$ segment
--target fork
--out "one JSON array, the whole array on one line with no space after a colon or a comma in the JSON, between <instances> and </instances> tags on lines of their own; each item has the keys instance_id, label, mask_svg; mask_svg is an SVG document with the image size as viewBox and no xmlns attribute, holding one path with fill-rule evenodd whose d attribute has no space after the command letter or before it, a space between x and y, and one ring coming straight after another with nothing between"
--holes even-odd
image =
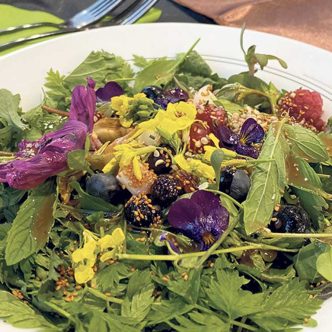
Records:
<instances>
[{"instance_id":1,"label":"fork","mask_svg":"<svg viewBox=\"0 0 332 332\"><path fill-rule=\"evenodd\" d=\"M137 0L129 6L110 21L108 22L103 22L87 27L75 28L77 27L66 27L59 30L47 32L26 37L17 39L4 44L0 44L0 52L2 51L23 43L34 40L51 36L59 35L72 32L76 32L91 28L96 28L115 25L126 25L134 23L160 0Z\"/></svg>"},{"instance_id":2,"label":"fork","mask_svg":"<svg viewBox=\"0 0 332 332\"><path fill-rule=\"evenodd\" d=\"M0 35L23 30L46 26L52 27L60 29L71 28L82 28L101 19L105 15L109 12L116 8L123 0L98 0L90 6L81 11L68 20L62 23L40 22L9 27L4 29L0 30Z\"/></svg>"}]
</instances>

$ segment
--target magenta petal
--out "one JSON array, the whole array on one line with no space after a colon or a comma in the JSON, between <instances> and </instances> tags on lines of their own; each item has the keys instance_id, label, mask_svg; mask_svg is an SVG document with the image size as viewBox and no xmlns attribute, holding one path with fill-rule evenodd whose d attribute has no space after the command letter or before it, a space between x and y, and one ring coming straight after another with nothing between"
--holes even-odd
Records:
<instances>
[{"instance_id":1,"label":"magenta petal","mask_svg":"<svg viewBox=\"0 0 332 332\"><path fill-rule=\"evenodd\" d=\"M0 182L8 183L12 187L16 189L31 189L42 183L48 178L57 174L67 169L67 154L72 150L83 149L87 133L87 126L82 122L74 120L69 120L62 128L56 131L45 135L37 141L33 142L24 141L20 146L22 150L18 153L20 157L24 156L27 158L21 159L17 159L4 164L0 164Z\"/></svg>"},{"instance_id":2,"label":"magenta petal","mask_svg":"<svg viewBox=\"0 0 332 332\"><path fill-rule=\"evenodd\" d=\"M104 87L97 89L96 94L96 96L99 101L103 101L105 102L109 101L112 97L121 95L125 92L124 91L121 86L117 83L113 81L109 81L111 82L106 83Z\"/></svg>"},{"instance_id":3,"label":"magenta petal","mask_svg":"<svg viewBox=\"0 0 332 332\"><path fill-rule=\"evenodd\" d=\"M72 97L69 115L69 120L77 120L82 122L87 125L89 132L92 132L94 121L94 116L96 108L96 96L94 88L94 81L88 78L88 83L87 87L81 86L76 86L72 93Z\"/></svg>"},{"instance_id":4,"label":"magenta petal","mask_svg":"<svg viewBox=\"0 0 332 332\"><path fill-rule=\"evenodd\" d=\"M249 144L256 143L260 142L264 137L265 133L262 127L258 124L256 120L252 118L248 118L243 124L240 133L240 141L245 144Z\"/></svg>"}]
</instances>

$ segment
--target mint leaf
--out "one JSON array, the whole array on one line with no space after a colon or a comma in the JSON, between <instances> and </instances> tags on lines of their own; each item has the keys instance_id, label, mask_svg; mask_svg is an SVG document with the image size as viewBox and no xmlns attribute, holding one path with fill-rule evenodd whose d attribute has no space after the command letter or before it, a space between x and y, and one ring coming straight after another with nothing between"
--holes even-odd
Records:
<instances>
[{"instance_id":1,"label":"mint leaf","mask_svg":"<svg viewBox=\"0 0 332 332\"><path fill-rule=\"evenodd\" d=\"M9 266L15 264L28 257L44 246L48 239L50 230L54 223L53 210L53 205L55 201L55 195L52 190L50 183L45 183L32 191L30 195L22 205L20 208L11 228L8 234L5 256L6 262Z\"/></svg>"},{"instance_id":2,"label":"mint leaf","mask_svg":"<svg viewBox=\"0 0 332 332\"><path fill-rule=\"evenodd\" d=\"M259 306L257 313L249 315L249 319L258 325L263 331L283 331L287 328L297 324L303 324L304 319L309 317L316 313L320 306L321 302L320 300L309 298L309 294L305 287L305 282L299 282L296 278L279 287L266 293L265 301Z\"/></svg>"},{"instance_id":3,"label":"mint leaf","mask_svg":"<svg viewBox=\"0 0 332 332\"><path fill-rule=\"evenodd\" d=\"M318 258L316 263L317 265L317 270L326 280L331 281L332 281L332 247L330 246L328 246L324 253L320 254Z\"/></svg>"},{"instance_id":4,"label":"mint leaf","mask_svg":"<svg viewBox=\"0 0 332 332\"><path fill-rule=\"evenodd\" d=\"M47 329L47 331L61 331L56 326L49 322L39 313L34 310L28 305L24 303L14 296L6 291L0 290L0 317L6 322L18 328L36 328Z\"/></svg>"},{"instance_id":5,"label":"mint leaf","mask_svg":"<svg viewBox=\"0 0 332 332\"><path fill-rule=\"evenodd\" d=\"M26 125L22 122L19 114L20 110L19 107L20 99L20 95L14 95L9 91L5 89L0 89L0 149L5 150L9 150L16 147L16 143L20 138L22 134L22 131L26 129Z\"/></svg>"},{"instance_id":6,"label":"mint leaf","mask_svg":"<svg viewBox=\"0 0 332 332\"><path fill-rule=\"evenodd\" d=\"M222 311L226 313L230 319L235 319L239 317L248 315L251 313L257 312L257 308L261 305L263 298L263 294L253 294L249 291L242 290L241 287L250 281L241 276L240 278L238 271L226 270L217 270L215 279L212 279L205 291L209 300L209 305L214 308Z\"/></svg>"},{"instance_id":7,"label":"mint leaf","mask_svg":"<svg viewBox=\"0 0 332 332\"><path fill-rule=\"evenodd\" d=\"M317 134L314 133L310 130L303 127L299 125L286 125L284 126L288 139L291 144L292 152L296 155L304 159L309 162L322 162L328 160L329 158L326 147Z\"/></svg>"},{"instance_id":8,"label":"mint leaf","mask_svg":"<svg viewBox=\"0 0 332 332\"><path fill-rule=\"evenodd\" d=\"M279 203L284 190L287 183L286 178L285 159L289 149L285 138L283 134L283 123L279 122L275 126L271 125L259 157L258 161L262 159L274 159L274 162L259 164L255 169L251 178L251 186L246 200L244 203L244 221L245 231L250 234L255 232L269 224L275 205Z\"/></svg>"}]
</instances>

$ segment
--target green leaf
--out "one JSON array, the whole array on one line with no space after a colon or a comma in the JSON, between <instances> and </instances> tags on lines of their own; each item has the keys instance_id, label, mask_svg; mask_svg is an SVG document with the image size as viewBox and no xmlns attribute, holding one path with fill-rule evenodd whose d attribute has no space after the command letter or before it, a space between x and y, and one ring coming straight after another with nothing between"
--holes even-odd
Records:
<instances>
[{"instance_id":1,"label":"green leaf","mask_svg":"<svg viewBox=\"0 0 332 332\"><path fill-rule=\"evenodd\" d=\"M226 99L221 98L214 102L218 105L222 106L226 111L226 112L231 114L236 113L240 113L244 110L243 106L240 105L232 102Z\"/></svg>"},{"instance_id":2,"label":"green leaf","mask_svg":"<svg viewBox=\"0 0 332 332\"><path fill-rule=\"evenodd\" d=\"M172 292L182 297L187 303L192 304L196 303L199 296L200 285L201 269L191 269L188 273L188 279L184 280L179 274L178 278L174 280L170 280L166 283L166 287Z\"/></svg>"},{"instance_id":3,"label":"green leaf","mask_svg":"<svg viewBox=\"0 0 332 332\"><path fill-rule=\"evenodd\" d=\"M125 297L124 301L121 307L121 316L127 319L129 324L134 325L138 324L143 321L148 314L151 308L151 306L154 301L153 294L154 288L153 284L149 284L142 287L140 291L133 295L131 300L129 297Z\"/></svg>"},{"instance_id":4,"label":"green leaf","mask_svg":"<svg viewBox=\"0 0 332 332\"><path fill-rule=\"evenodd\" d=\"M194 305L189 304L179 297L176 297L169 300L163 300L160 302L152 304L152 309L147 317L148 325L153 325L167 321L172 319L178 316L180 316L190 311L194 308Z\"/></svg>"},{"instance_id":5,"label":"green leaf","mask_svg":"<svg viewBox=\"0 0 332 332\"><path fill-rule=\"evenodd\" d=\"M210 163L211 161L211 166L213 167L215 174L215 180L216 178L215 184L211 185L211 187L214 187L217 191L219 188L221 173L221 164L224 159L224 154L222 150L221 149L217 149L212 153Z\"/></svg>"},{"instance_id":6,"label":"green leaf","mask_svg":"<svg viewBox=\"0 0 332 332\"><path fill-rule=\"evenodd\" d=\"M294 265L300 280L304 280L312 282L318 277L317 268L316 266L318 257L323 253L324 253L328 246L320 242L315 241L301 248L297 255L294 258Z\"/></svg>"},{"instance_id":7,"label":"green leaf","mask_svg":"<svg viewBox=\"0 0 332 332\"><path fill-rule=\"evenodd\" d=\"M321 162L325 161L329 158L326 147L322 141L320 140L319 136L310 130L303 127L299 125L286 125L284 126L288 139L291 144L292 152L296 155L304 159L309 162Z\"/></svg>"},{"instance_id":8,"label":"green leaf","mask_svg":"<svg viewBox=\"0 0 332 332\"><path fill-rule=\"evenodd\" d=\"M212 71L210 67L205 61L200 54L193 50L187 55L182 63L179 68L179 72L182 72L190 74L194 76L196 76L209 77L212 73ZM177 57L181 57L185 54L181 54Z\"/></svg>"},{"instance_id":9,"label":"green leaf","mask_svg":"<svg viewBox=\"0 0 332 332\"><path fill-rule=\"evenodd\" d=\"M205 332L226 331L230 331L230 325L221 320L220 318L213 314L201 313L197 311L194 311L188 314L189 318L183 317L185 316L180 316L176 317L176 321L177 321L179 325L174 324L167 322L175 331L182 332Z\"/></svg>"},{"instance_id":10,"label":"green leaf","mask_svg":"<svg viewBox=\"0 0 332 332\"><path fill-rule=\"evenodd\" d=\"M79 198L79 204L80 208L90 210L108 212L119 212L119 208L109 203L98 197L93 196L87 193L82 189L77 181L70 182L70 186L77 191Z\"/></svg>"},{"instance_id":11,"label":"green leaf","mask_svg":"<svg viewBox=\"0 0 332 332\"><path fill-rule=\"evenodd\" d=\"M255 169L251 178L251 186L248 195L248 197L244 203L244 224L247 235L255 232L269 224L275 205L279 203L284 190L287 183L286 179L285 158L288 152L288 146L282 130L283 128L283 123L279 122L275 127L271 125L258 160L265 159L274 159L276 162L265 163L259 164Z\"/></svg>"},{"instance_id":12,"label":"green leaf","mask_svg":"<svg viewBox=\"0 0 332 332\"><path fill-rule=\"evenodd\" d=\"M19 113L20 111L19 106L20 100L20 96L11 94L11 92L5 89L0 89L0 149L7 150L16 147L16 142L21 138L22 131L26 129L26 125L22 122Z\"/></svg>"},{"instance_id":13,"label":"green leaf","mask_svg":"<svg viewBox=\"0 0 332 332\"><path fill-rule=\"evenodd\" d=\"M217 270L216 279L212 279L208 287L205 291L209 300L209 305L214 308L222 311L226 313L230 319L235 319L239 317L248 315L257 311L263 300L263 294L253 294L249 291L242 290L241 287L250 281L241 276L240 278L238 271L226 270Z\"/></svg>"},{"instance_id":14,"label":"green leaf","mask_svg":"<svg viewBox=\"0 0 332 332\"><path fill-rule=\"evenodd\" d=\"M6 291L0 290L0 317L6 322L18 328L36 328L47 329L47 331L61 331L57 327L49 322L39 313L34 310L28 305L24 303L14 296Z\"/></svg>"},{"instance_id":15,"label":"green leaf","mask_svg":"<svg viewBox=\"0 0 332 332\"><path fill-rule=\"evenodd\" d=\"M69 107L71 99L71 90L77 85L86 85L86 78L91 77L95 80L97 88L103 85L107 82L113 80L131 79L134 74L129 64L125 60L118 56L116 56L105 51L97 51L95 52L91 52L85 60L67 76L60 75L59 71L50 70L46 79L45 87L47 88L46 95L48 105L51 106L62 109L66 109ZM123 83L123 87L127 88L127 85Z\"/></svg>"},{"instance_id":16,"label":"green leaf","mask_svg":"<svg viewBox=\"0 0 332 332\"><path fill-rule=\"evenodd\" d=\"M321 304L320 300L310 298L308 292L305 287L305 282L299 282L296 278L279 287L266 294L265 301L260 306L257 313L249 315L249 319L258 325L263 331L285 331L287 328L297 324L303 324L304 319L309 317L316 313Z\"/></svg>"},{"instance_id":17,"label":"green leaf","mask_svg":"<svg viewBox=\"0 0 332 332\"><path fill-rule=\"evenodd\" d=\"M13 265L28 257L44 246L48 239L50 230L54 223L53 210L53 205L55 201L55 195L49 183L46 183L33 190L27 200L21 206L10 230L8 234L5 257L7 265Z\"/></svg>"},{"instance_id":18,"label":"green leaf","mask_svg":"<svg viewBox=\"0 0 332 332\"><path fill-rule=\"evenodd\" d=\"M317 259L317 271L327 280L331 282L332 280L332 247L330 246L328 246L324 253L320 254L318 258Z\"/></svg>"},{"instance_id":19,"label":"green leaf","mask_svg":"<svg viewBox=\"0 0 332 332\"><path fill-rule=\"evenodd\" d=\"M152 85L160 86L169 83L173 78L179 66L180 66L187 56L197 44L199 40L197 40L191 48L184 54L175 60L168 60L160 59L154 61L137 74L135 82L134 89L137 92L141 91L144 87Z\"/></svg>"}]
</instances>

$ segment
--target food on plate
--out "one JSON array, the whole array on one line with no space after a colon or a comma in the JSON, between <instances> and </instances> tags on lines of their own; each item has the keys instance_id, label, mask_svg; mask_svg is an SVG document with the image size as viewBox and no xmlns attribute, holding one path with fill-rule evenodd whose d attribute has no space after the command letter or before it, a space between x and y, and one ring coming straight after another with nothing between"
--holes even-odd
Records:
<instances>
[{"instance_id":1,"label":"food on plate","mask_svg":"<svg viewBox=\"0 0 332 332\"><path fill-rule=\"evenodd\" d=\"M46 78L44 99L41 105L29 111L19 109L20 97L4 89L0 90L0 213L1 217L0 230L0 317L15 326L39 328L46 331L235 331L290 331L299 326L315 326L314 315L331 288L332 276L332 179L332 150L331 121L326 121L322 96L302 86L288 92L258 78L259 72L272 60L287 68L286 62L274 56L257 53L254 45L245 52L241 35L241 46L249 69L226 79L214 72L194 48L197 42L185 53L180 53L174 58L148 59L135 55L133 64L105 51L94 51L66 77L51 68Z\"/></svg>"}]
</instances>

